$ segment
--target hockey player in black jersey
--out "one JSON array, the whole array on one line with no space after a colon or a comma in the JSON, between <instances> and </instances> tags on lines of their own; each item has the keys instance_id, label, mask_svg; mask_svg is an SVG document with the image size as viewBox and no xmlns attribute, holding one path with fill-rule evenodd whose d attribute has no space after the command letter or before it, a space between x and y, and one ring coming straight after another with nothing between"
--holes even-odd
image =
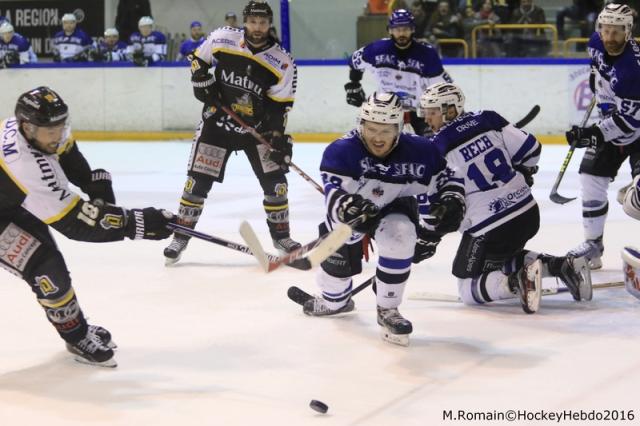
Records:
<instances>
[{"instance_id":1,"label":"hockey player in black jersey","mask_svg":"<svg viewBox=\"0 0 640 426\"><path fill-rule=\"evenodd\" d=\"M291 138L285 134L286 116L293 104L296 88L296 68L291 56L268 34L273 14L267 2L250 1L243 10L244 29L225 27L214 30L195 52L191 64L194 96L204 104L202 120L196 131L187 172L188 176L179 206L178 223L194 228L202 212L205 200L214 182L222 182L229 157L233 151L244 151L261 186L264 194L263 204L270 233L275 247L282 252L289 252L299 247L299 243L290 238L286 157L290 159L292 152ZM167 265L177 262L187 245L189 237L176 233L173 240L164 251ZM236 113L244 121L258 130L274 146L275 152L260 143L221 109L221 104Z\"/></svg>"},{"instance_id":2,"label":"hockey player in black jersey","mask_svg":"<svg viewBox=\"0 0 640 426\"><path fill-rule=\"evenodd\" d=\"M92 171L72 138L67 124L68 107L56 92L46 87L40 87L20 95L15 108L15 116L2 121L0 125L0 241L0 266L23 279L30 285L46 315L66 344L69 351L77 355L76 359L81 362L110 367L116 367L110 333L104 328L88 324L78 303L64 259L49 231L49 226L71 239L90 242L105 242L122 240L126 237L133 239L162 239L170 236L167 226L176 217L169 212L152 208L129 210L116 206L109 173L101 169ZM69 182L79 187L92 201L84 200L69 188Z\"/></svg>"}]
</instances>

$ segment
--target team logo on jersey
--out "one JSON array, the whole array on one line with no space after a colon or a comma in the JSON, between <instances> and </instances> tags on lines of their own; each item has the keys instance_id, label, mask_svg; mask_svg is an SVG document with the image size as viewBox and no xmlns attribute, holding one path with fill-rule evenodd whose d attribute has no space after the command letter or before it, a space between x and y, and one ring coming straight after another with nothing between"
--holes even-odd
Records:
<instances>
[{"instance_id":1,"label":"team logo on jersey","mask_svg":"<svg viewBox=\"0 0 640 426\"><path fill-rule=\"evenodd\" d=\"M372 190L372 195L377 197L381 197L384 195L384 191L382 187L377 187Z\"/></svg>"},{"instance_id":2,"label":"team logo on jersey","mask_svg":"<svg viewBox=\"0 0 640 426\"><path fill-rule=\"evenodd\" d=\"M527 184L519 189L506 195L502 197L498 197L489 202L489 209L492 213L496 214L501 212L516 204L521 200L523 196L527 194L529 188Z\"/></svg>"},{"instance_id":3,"label":"team logo on jersey","mask_svg":"<svg viewBox=\"0 0 640 426\"><path fill-rule=\"evenodd\" d=\"M58 292L59 288L55 286L51 279L48 276L44 275L35 277L35 281L37 286L39 287L42 294L46 296Z\"/></svg>"},{"instance_id":4,"label":"team logo on jersey","mask_svg":"<svg viewBox=\"0 0 640 426\"><path fill-rule=\"evenodd\" d=\"M286 196L288 191L287 184L285 183L279 183L275 185L274 191L276 195L281 197Z\"/></svg>"},{"instance_id":5,"label":"team logo on jersey","mask_svg":"<svg viewBox=\"0 0 640 426\"><path fill-rule=\"evenodd\" d=\"M243 115L252 117L254 114L254 108L249 94L247 93L242 96L236 100L236 103L232 103L231 106L232 110Z\"/></svg>"},{"instance_id":6,"label":"team logo on jersey","mask_svg":"<svg viewBox=\"0 0 640 426\"><path fill-rule=\"evenodd\" d=\"M123 227L123 215L106 214L100 222L101 227L106 230L111 229L119 229Z\"/></svg>"},{"instance_id":7,"label":"team logo on jersey","mask_svg":"<svg viewBox=\"0 0 640 426\"><path fill-rule=\"evenodd\" d=\"M192 193L194 185L195 185L195 180L190 175L187 180L184 187L184 191L188 193Z\"/></svg>"},{"instance_id":8,"label":"team logo on jersey","mask_svg":"<svg viewBox=\"0 0 640 426\"><path fill-rule=\"evenodd\" d=\"M258 95L258 96L262 96L263 92L263 88L255 82L250 79L248 75L241 76L232 71L228 73L223 69L221 73L221 80L231 86L240 87Z\"/></svg>"}]
</instances>

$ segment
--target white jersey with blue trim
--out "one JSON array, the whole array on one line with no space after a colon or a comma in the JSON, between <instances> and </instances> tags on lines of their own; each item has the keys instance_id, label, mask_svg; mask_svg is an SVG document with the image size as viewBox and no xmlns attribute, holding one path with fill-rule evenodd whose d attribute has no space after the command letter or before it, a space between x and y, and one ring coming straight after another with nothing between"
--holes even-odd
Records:
<instances>
[{"instance_id":1,"label":"white jersey with blue trim","mask_svg":"<svg viewBox=\"0 0 640 426\"><path fill-rule=\"evenodd\" d=\"M626 145L640 139L640 47L636 41L632 39L627 42L623 51L620 55L613 57L607 54L600 36L596 31L591 38L588 45L588 50L591 57L591 65L596 71L596 99L603 118L597 125L603 133L605 141L618 145Z\"/></svg>"},{"instance_id":2,"label":"white jersey with blue trim","mask_svg":"<svg viewBox=\"0 0 640 426\"><path fill-rule=\"evenodd\" d=\"M10 52L15 52L18 56L20 65L31 62L32 54L35 55L32 50L30 43L27 39L19 34L15 33L14 34L7 44L4 39L0 38L0 61Z\"/></svg>"},{"instance_id":3,"label":"white jersey with blue trim","mask_svg":"<svg viewBox=\"0 0 640 426\"><path fill-rule=\"evenodd\" d=\"M426 138L401 132L397 145L385 159L377 158L368 152L357 129L330 144L324 151L320 167L323 182L327 212L327 225L338 222L337 210L343 196L356 193L369 200L381 209L398 198L426 193L433 198L449 195L464 199L464 180L447 162L437 146L428 142Z\"/></svg>"},{"instance_id":4,"label":"white jersey with blue trim","mask_svg":"<svg viewBox=\"0 0 640 426\"><path fill-rule=\"evenodd\" d=\"M145 58L152 60L154 62L161 61L166 58L167 48L166 38L164 34L158 31L153 31L147 36L143 36L140 32L135 32L130 36L129 41L128 53L131 54L137 49L141 47Z\"/></svg>"},{"instance_id":5,"label":"white jersey with blue trim","mask_svg":"<svg viewBox=\"0 0 640 426\"><path fill-rule=\"evenodd\" d=\"M81 54L89 49L93 45L93 41L83 30L76 28L69 36L63 31L58 32L53 39L53 46L54 50L59 56L61 61L69 61L78 58Z\"/></svg>"},{"instance_id":6,"label":"white jersey with blue trim","mask_svg":"<svg viewBox=\"0 0 640 426\"><path fill-rule=\"evenodd\" d=\"M397 93L401 98L405 109L415 111L419 106L420 97L424 90L431 85L443 82L452 82L451 78L444 69L436 50L431 45L413 40L407 49L399 49L391 38L384 38L365 46L353 53L348 65L353 69L362 71L369 70L373 73L378 85L377 91Z\"/></svg>"},{"instance_id":7,"label":"white jersey with blue trim","mask_svg":"<svg viewBox=\"0 0 640 426\"><path fill-rule=\"evenodd\" d=\"M541 150L541 146L534 136L508 123L504 118L494 111L481 111L472 113L464 113L454 120L446 124L431 140L443 153L451 167L457 168L464 177L466 212L459 231L468 231L473 236L481 235L501 225L536 205L530 189L521 173L514 169L520 166L532 167L537 164ZM428 213L430 199L422 199L420 207L422 217Z\"/></svg>"}]
</instances>

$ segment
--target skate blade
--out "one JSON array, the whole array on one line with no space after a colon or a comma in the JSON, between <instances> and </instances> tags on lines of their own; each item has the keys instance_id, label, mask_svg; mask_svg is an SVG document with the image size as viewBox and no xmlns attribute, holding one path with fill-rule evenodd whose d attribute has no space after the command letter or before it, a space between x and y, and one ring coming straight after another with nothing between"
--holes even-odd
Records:
<instances>
[{"instance_id":1,"label":"skate blade","mask_svg":"<svg viewBox=\"0 0 640 426\"><path fill-rule=\"evenodd\" d=\"M117 349L118 347L116 343L112 340L107 343L104 344L111 349Z\"/></svg>"},{"instance_id":2,"label":"skate blade","mask_svg":"<svg viewBox=\"0 0 640 426\"><path fill-rule=\"evenodd\" d=\"M174 259L166 257L165 258L165 267L172 266L177 263L180 259L180 256L178 256L178 257Z\"/></svg>"},{"instance_id":3,"label":"skate blade","mask_svg":"<svg viewBox=\"0 0 640 426\"><path fill-rule=\"evenodd\" d=\"M383 340L393 344L405 347L409 347L409 338L410 334L402 334L404 335L390 333L390 331L383 327L382 327L380 331L380 335Z\"/></svg>"},{"instance_id":4,"label":"skate blade","mask_svg":"<svg viewBox=\"0 0 640 426\"><path fill-rule=\"evenodd\" d=\"M111 359L101 362L97 362L91 361L78 355L74 355L74 360L79 363L94 366L96 366L108 368L113 368L117 367L117 363L115 359L112 357Z\"/></svg>"},{"instance_id":5,"label":"skate blade","mask_svg":"<svg viewBox=\"0 0 640 426\"><path fill-rule=\"evenodd\" d=\"M588 301L592 300L593 294L593 290L590 269L589 265L587 261L583 256L579 258L575 258L573 262L575 270L583 277L583 282L580 288L580 296L582 301Z\"/></svg>"}]
</instances>

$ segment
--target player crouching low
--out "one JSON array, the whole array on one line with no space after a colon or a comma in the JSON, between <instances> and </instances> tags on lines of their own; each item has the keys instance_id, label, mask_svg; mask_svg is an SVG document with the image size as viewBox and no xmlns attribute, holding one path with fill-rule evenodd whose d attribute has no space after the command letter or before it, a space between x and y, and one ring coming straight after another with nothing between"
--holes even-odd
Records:
<instances>
[{"instance_id":1,"label":"player crouching low","mask_svg":"<svg viewBox=\"0 0 640 426\"><path fill-rule=\"evenodd\" d=\"M542 277L551 276L559 278L567 287L576 301L592 299L592 291L589 269L586 265L586 258L558 257L524 249L525 244L538 233L540 218L539 210L530 190L542 147L534 136L514 126L494 111L464 112L465 97L461 89L453 83L439 83L428 88L420 99L425 119L435 134L431 142L441 150L450 166L459 169L465 177L465 199L467 210L460 229L463 234L453 265L453 275L457 277L460 296L465 304L474 305L520 296L524 312L536 313L540 302ZM427 211L431 208L427 199L423 208Z\"/></svg>"},{"instance_id":2,"label":"player crouching low","mask_svg":"<svg viewBox=\"0 0 640 426\"><path fill-rule=\"evenodd\" d=\"M416 246L418 217L415 195L429 192L443 213L434 228L441 234L457 230L464 213L463 179L450 169L435 145L427 143L425 138L403 133L403 109L398 95L387 93L374 93L362 106L360 114L360 126L328 146L324 152L320 166L326 199L327 219L320 227L321 234L327 232L337 222L348 223L360 217L366 219L355 226L351 240L321 264L316 280L323 294L308 300L303 306L304 313L311 316L329 316L352 311L355 303L351 299L352 277L361 272L362 238L366 233L376 240L379 255L376 273L377 322L382 328L382 339L407 346L412 328L411 322L403 317L398 310L410 272Z\"/></svg>"}]
</instances>

